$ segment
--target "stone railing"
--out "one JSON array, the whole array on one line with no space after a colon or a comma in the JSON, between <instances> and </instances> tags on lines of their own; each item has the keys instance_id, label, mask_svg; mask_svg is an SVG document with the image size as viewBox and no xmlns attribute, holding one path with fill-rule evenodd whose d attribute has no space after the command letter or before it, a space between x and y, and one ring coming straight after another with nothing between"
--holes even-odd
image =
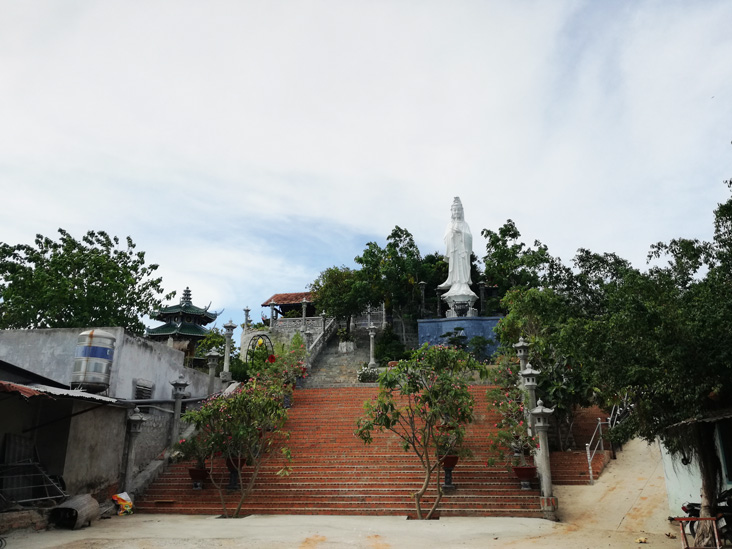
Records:
<instances>
[{"instance_id":1,"label":"stone railing","mask_svg":"<svg viewBox=\"0 0 732 549\"><path fill-rule=\"evenodd\" d=\"M317 335L308 350L308 363L312 365L321 352L322 352L330 338L334 335L338 327L337 322L332 318L326 319L326 326L324 331Z\"/></svg>"}]
</instances>

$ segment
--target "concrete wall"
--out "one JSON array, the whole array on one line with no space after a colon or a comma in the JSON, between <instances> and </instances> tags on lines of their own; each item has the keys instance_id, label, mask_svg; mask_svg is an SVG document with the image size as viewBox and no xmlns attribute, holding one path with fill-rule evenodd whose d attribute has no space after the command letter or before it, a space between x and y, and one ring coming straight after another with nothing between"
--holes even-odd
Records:
<instances>
[{"instance_id":1,"label":"concrete wall","mask_svg":"<svg viewBox=\"0 0 732 549\"><path fill-rule=\"evenodd\" d=\"M93 402L74 401L74 413L87 411L71 418L68 440L66 459L63 475L69 494L96 493L118 483L123 467L122 461L126 432L127 410L117 406L101 406Z\"/></svg>"},{"instance_id":2,"label":"concrete wall","mask_svg":"<svg viewBox=\"0 0 732 549\"><path fill-rule=\"evenodd\" d=\"M124 328L99 328L110 333L116 338L115 351L111 372L109 396L125 399L134 399L134 389L138 378L153 382L154 386L153 399L172 399L172 387L169 383L182 372L190 384L187 389L191 396L203 396L207 394L208 382L207 374L183 366L184 354L165 345L125 334ZM77 338L85 329L72 328L68 329L18 330L0 331L0 359L65 384L70 383Z\"/></svg>"}]
</instances>

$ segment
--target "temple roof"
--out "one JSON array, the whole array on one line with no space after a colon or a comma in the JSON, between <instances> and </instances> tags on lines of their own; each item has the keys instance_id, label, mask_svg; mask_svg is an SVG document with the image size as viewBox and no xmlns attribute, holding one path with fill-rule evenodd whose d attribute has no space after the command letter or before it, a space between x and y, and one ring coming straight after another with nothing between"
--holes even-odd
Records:
<instances>
[{"instance_id":1,"label":"temple roof","mask_svg":"<svg viewBox=\"0 0 732 549\"><path fill-rule=\"evenodd\" d=\"M303 300L304 300L310 303L313 301L311 292L301 292L297 293L282 293L273 295L260 306L264 307L272 305L288 305L301 304Z\"/></svg>"},{"instance_id":2,"label":"temple roof","mask_svg":"<svg viewBox=\"0 0 732 549\"><path fill-rule=\"evenodd\" d=\"M209 332L209 330L200 325L192 323L182 322L180 324L172 323L167 323L161 326L147 330L147 337L165 337L178 335L192 337L205 337Z\"/></svg>"},{"instance_id":3,"label":"temple roof","mask_svg":"<svg viewBox=\"0 0 732 549\"><path fill-rule=\"evenodd\" d=\"M160 310L154 311L150 314L150 318L155 320L166 321L168 317L179 313L195 317L199 317L202 325L208 324L216 319L220 315L217 312L208 310L208 306L204 309L196 306L192 304L190 288L186 287L184 291L179 304L161 308Z\"/></svg>"}]
</instances>

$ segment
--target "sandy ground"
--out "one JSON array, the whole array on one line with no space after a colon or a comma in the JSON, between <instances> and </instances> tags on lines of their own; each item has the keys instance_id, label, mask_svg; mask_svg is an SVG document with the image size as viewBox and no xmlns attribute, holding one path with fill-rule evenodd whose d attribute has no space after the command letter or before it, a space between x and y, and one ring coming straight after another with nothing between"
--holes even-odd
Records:
<instances>
[{"instance_id":1,"label":"sandy ground","mask_svg":"<svg viewBox=\"0 0 732 549\"><path fill-rule=\"evenodd\" d=\"M559 523L539 519L503 518L447 518L436 521L409 521L399 517L276 516L257 515L239 519L169 515L132 515L95 522L91 527L76 531L52 530L43 532L19 531L6 536L7 548L29 549L60 548L71 549L128 549L245 547L250 548L293 548L314 549L344 547L371 549L445 547L578 548L681 547L677 525L668 523L665 482L658 448L633 440L608 467L594 486L555 487L555 494L559 499ZM646 544L637 543L638 538L645 538Z\"/></svg>"}]
</instances>

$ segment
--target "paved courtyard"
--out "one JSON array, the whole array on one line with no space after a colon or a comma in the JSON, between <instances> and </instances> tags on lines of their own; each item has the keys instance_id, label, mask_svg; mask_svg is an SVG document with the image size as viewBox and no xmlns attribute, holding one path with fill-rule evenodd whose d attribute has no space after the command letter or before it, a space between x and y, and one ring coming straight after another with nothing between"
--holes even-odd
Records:
<instances>
[{"instance_id":1,"label":"paved courtyard","mask_svg":"<svg viewBox=\"0 0 732 549\"><path fill-rule=\"evenodd\" d=\"M576 548L681 547L677 526L668 522L665 483L658 449L638 440L627 444L617 461L611 462L595 486L556 487L555 494L560 498L559 523L537 519L505 518L447 518L430 522L408 521L399 517L346 517L298 515L282 516L256 515L240 519L221 519L214 517L139 514L98 521L88 528L76 531L58 530L39 532L23 531L6 536L7 548L32 549L56 548L75 549L128 549L245 547L250 548L297 548L310 549L348 547L368 549L446 547ZM645 538L646 544L637 543L638 538Z\"/></svg>"}]
</instances>

